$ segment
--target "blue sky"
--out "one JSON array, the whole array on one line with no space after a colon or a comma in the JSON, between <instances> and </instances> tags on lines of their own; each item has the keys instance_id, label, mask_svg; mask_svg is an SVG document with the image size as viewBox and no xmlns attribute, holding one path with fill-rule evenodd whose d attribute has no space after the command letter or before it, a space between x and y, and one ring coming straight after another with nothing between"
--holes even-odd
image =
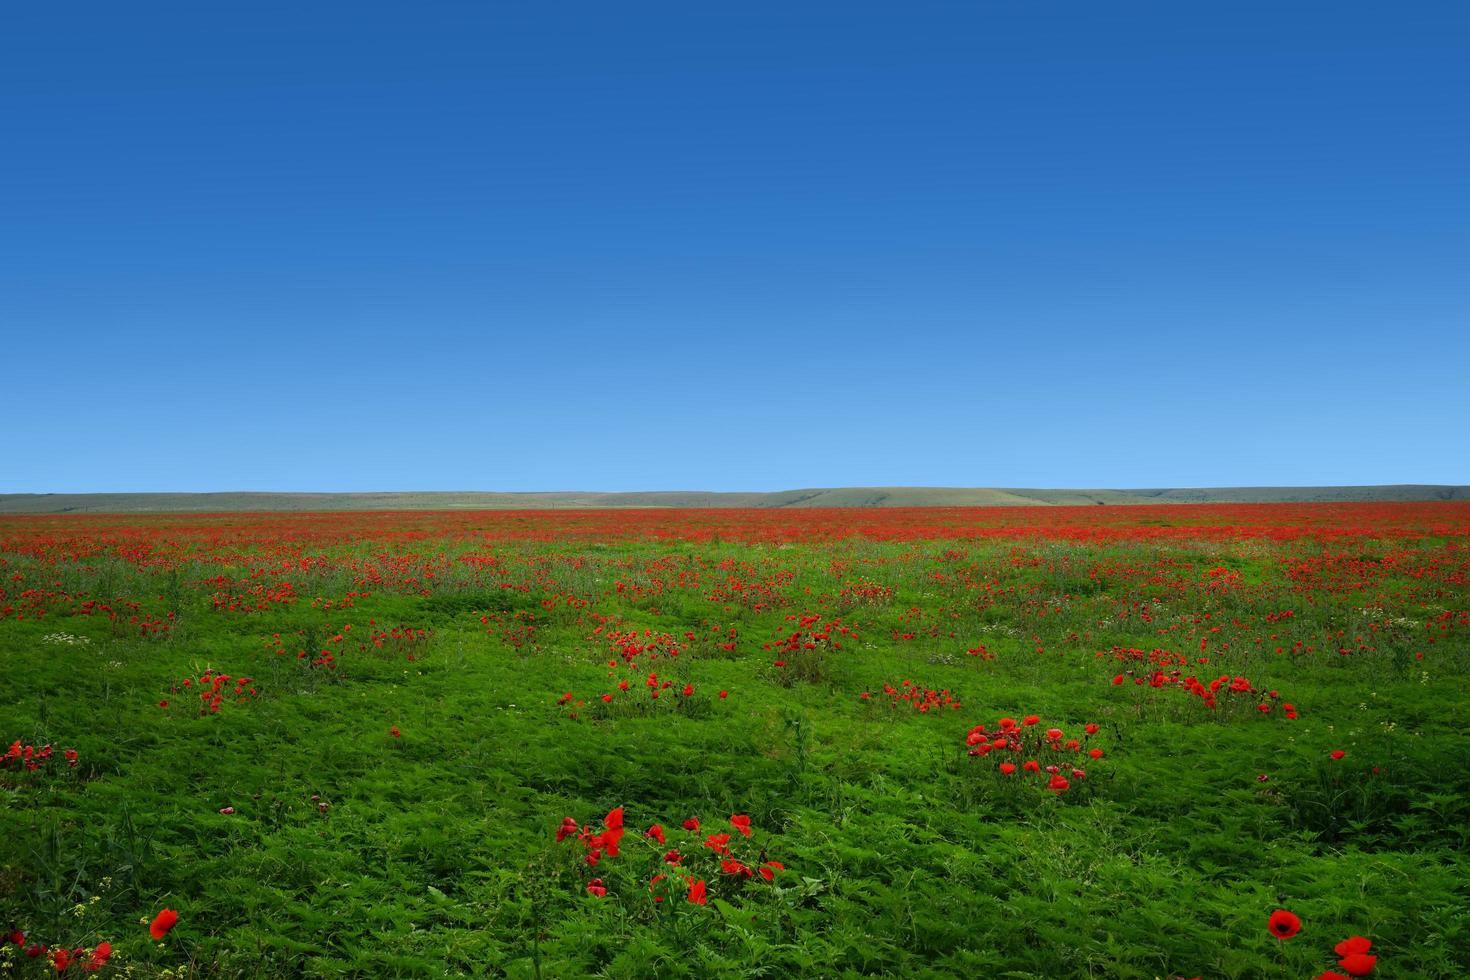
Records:
<instances>
[{"instance_id":1,"label":"blue sky","mask_svg":"<svg viewBox=\"0 0 1470 980\"><path fill-rule=\"evenodd\" d=\"M7 442L0 491L746 489L857 485L1102 487L1470 482L1470 4L1172 2L816 4L175 4L11 6L0 34L0 305Z\"/></svg>"}]
</instances>

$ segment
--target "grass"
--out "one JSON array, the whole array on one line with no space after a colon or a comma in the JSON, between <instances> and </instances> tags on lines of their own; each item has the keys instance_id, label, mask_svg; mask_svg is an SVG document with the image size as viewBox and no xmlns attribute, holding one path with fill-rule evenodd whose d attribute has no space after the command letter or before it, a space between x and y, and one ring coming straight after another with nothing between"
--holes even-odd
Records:
<instances>
[{"instance_id":1,"label":"grass","mask_svg":"<svg viewBox=\"0 0 1470 980\"><path fill-rule=\"evenodd\" d=\"M1196 977L1314 976L1334 966L1333 945L1353 933L1372 938L1382 978L1470 976L1470 807L1467 562L1463 541L994 541L751 543L623 540L526 542L412 538L392 543L290 544L301 564L214 547L164 564L106 556L55 562L14 545L6 549L0 638L0 735L57 751L39 770L0 769L0 925L52 946L114 945L109 971L137 977ZM968 731L1033 714L1105 751L1065 793L998 774L996 758L969 755ZM1186 661L1185 675L1247 677L1254 691L1207 706L1183 687L1149 685L1158 649ZM747 866L779 860L773 881L720 873L705 839L747 814L755 833L729 845ZM565 817L598 833L615 807L627 815L622 853L587 866L585 842L553 839ZM206 669L249 678L256 694L201 715L195 686ZM659 822L710 890L701 906L643 830ZM920 711L890 694L905 682L957 698L963 707ZM1280 943L1264 927L1277 907L1301 916L1303 933ZM141 923L165 906L180 911L180 924L159 944ZM8 944L0 970L55 975ZM821 630L826 654L809 664L804 641ZM650 698L648 674L674 682ZM802 630L795 654L778 647Z\"/></svg>"}]
</instances>

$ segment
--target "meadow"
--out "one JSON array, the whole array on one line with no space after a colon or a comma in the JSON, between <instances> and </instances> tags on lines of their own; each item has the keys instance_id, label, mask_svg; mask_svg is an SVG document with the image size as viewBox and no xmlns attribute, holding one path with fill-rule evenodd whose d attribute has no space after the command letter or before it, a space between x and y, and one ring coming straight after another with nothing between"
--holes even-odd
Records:
<instances>
[{"instance_id":1,"label":"meadow","mask_svg":"<svg viewBox=\"0 0 1470 980\"><path fill-rule=\"evenodd\" d=\"M507 977L1464 978L1470 965L1470 503L1440 502L803 510L627 510L0 516L0 974L19 976L233 977Z\"/></svg>"}]
</instances>

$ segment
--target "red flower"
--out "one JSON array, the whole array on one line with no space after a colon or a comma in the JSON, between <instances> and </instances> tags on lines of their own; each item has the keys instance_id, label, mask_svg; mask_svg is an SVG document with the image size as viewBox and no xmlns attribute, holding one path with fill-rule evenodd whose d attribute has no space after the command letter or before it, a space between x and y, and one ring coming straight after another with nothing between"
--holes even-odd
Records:
<instances>
[{"instance_id":1,"label":"red flower","mask_svg":"<svg viewBox=\"0 0 1470 980\"><path fill-rule=\"evenodd\" d=\"M724 854L728 853L728 844L731 837L728 833L713 834L706 840L704 846L720 854Z\"/></svg>"},{"instance_id":2,"label":"red flower","mask_svg":"<svg viewBox=\"0 0 1470 980\"><path fill-rule=\"evenodd\" d=\"M72 953L63 947L52 952L51 957L55 970L59 973L64 972L69 966L72 960Z\"/></svg>"},{"instance_id":3,"label":"red flower","mask_svg":"<svg viewBox=\"0 0 1470 980\"><path fill-rule=\"evenodd\" d=\"M1268 931L1279 940L1283 940L1291 938L1298 934L1301 928L1301 921L1299 917L1290 911L1280 909L1273 912L1268 919Z\"/></svg>"},{"instance_id":4,"label":"red flower","mask_svg":"<svg viewBox=\"0 0 1470 980\"><path fill-rule=\"evenodd\" d=\"M111 943L104 941L98 945L87 961L82 964L83 971L92 972L99 970L106 965L112 953Z\"/></svg>"},{"instance_id":5,"label":"red flower","mask_svg":"<svg viewBox=\"0 0 1470 980\"><path fill-rule=\"evenodd\" d=\"M1330 755L1333 760L1340 760L1345 756L1345 752L1342 750L1333 750Z\"/></svg>"},{"instance_id":6,"label":"red flower","mask_svg":"<svg viewBox=\"0 0 1470 980\"><path fill-rule=\"evenodd\" d=\"M660 824L654 824L646 831L644 836L655 840L660 844L664 844L666 841L665 833Z\"/></svg>"},{"instance_id":7,"label":"red flower","mask_svg":"<svg viewBox=\"0 0 1470 980\"><path fill-rule=\"evenodd\" d=\"M1101 759L1104 755L1104 750L1097 748L1089 750L1089 756L1094 759Z\"/></svg>"},{"instance_id":8,"label":"red flower","mask_svg":"<svg viewBox=\"0 0 1470 980\"><path fill-rule=\"evenodd\" d=\"M778 861L772 860L762 864L759 870L760 875L767 881L773 881L776 871L785 870L784 864Z\"/></svg>"},{"instance_id":9,"label":"red flower","mask_svg":"<svg viewBox=\"0 0 1470 980\"><path fill-rule=\"evenodd\" d=\"M23 946L25 939L25 933L19 930L11 932L8 936L8 941L17 946Z\"/></svg>"},{"instance_id":10,"label":"red flower","mask_svg":"<svg viewBox=\"0 0 1470 980\"><path fill-rule=\"evenodd\" d=\"M390 729L390 735L395 738L401 738L401 733L400 729L396 726L392 726Z\"/></svg>"},{"instance_id":11,"label":"red flower","mask_svg":"<svg viewBox=\"0 0 1470 980\"><path fill-rule=\"evenodd\" d=\"M1014 763L1008 762L1003 762L999 764L999 771L1003 774L1009 775L1014 773L1018 767Z\"/></svg>"},{"instance_id":12,"label":"red flower","mask_svg":"<svg viewBox=\"0 0 1470 980\"><path fill-rule=\"evenodd\" d=\"M556 841L560 842L567 837L578 834L579 830L577 823L570 817L566 817L556 832Z\"/></svg>"},{"instance_id":13,"label":"red flower","mask_svg":"<svg viewBox=\"0 0 1470 980\"><path fill-rule=\"evenodd\" d=\"M1371 949L1372 941L1360 936L1353 936L1335 945L1334 952L1340 957L1345 957L1355 954L1367 953Z\"/></svg>"},{"instance_id":14,"label":"red flower","mask_svg":"<svg viewBox=\"0 0 1470 980\"><path fill-rule=\"evenodd\" d=\"M740 875L747 878L752 876L752 872L750 868L739 861L732 858L724 858L721 862L721 869L722 873L735 875Z\"/></svg>"},{"instance_id":15,"label":"red flower","mask_svg":"<svg viewBox=\"0 0 1470 980\"><path fill-rule=\"evenodd\" d=\"M1058 773L1051 776L1047 788L1059 793L1064 792L1070 788L1070 782Z\"/></svg>"},{"instance_id":16,"label":"red flower","mask_svg":"<svg viewBox=\"0 0 1470 980\"><path fill-rule=\"evenodd\" d=\"M751 837L750 820L749 815L732 815L730 819L731 825L745 837Z\"/></svg>"},{"instance_id":17,"label":"red flower","mask_svg":"<svg viewBox=\"0 0 1470 980\"><path fill-rule=\"evenodd\" d=\"M156 915L149 928L150 934L154 940L162 940L176 924L178 920L178 914L173 909L165 908Z\"/></svg>"},{"instance_id":18,"label":"red flower","mask_svg":"<svg viewBox=\"0 0 1470 980\"><path fill-rule=\"evenodd\" d=\"M688 903L702 905L707 905L706 888L706 884L704 880L699 880L692 883L687 898Z\"/></svg>"},{"instance_id":19,"label":"red flower","mask_svg":"<svg viewBox=\"0 0 1470 980\"><path fill-rule=\"evenodd\" d=\"M1023 717L1022 724L1026 726L1032 726L1038 724L1040 720L1039 716L1033 715Z\"/></svg>"},{"instance_id":20,"label":"red flower","mask_svg":"<svg viewBox=\"0 0 1470 980\"><path fill-rule=\"evenodd\" d=\"M598 878L594 878L587 884L586 889L590 895L600 898L605 897L606 893L606 888L602 879Z\"/></svg>"},{"instance_id":21,"label":"red flower","mask_svg":"<svg viewBox=\"0 0 1470 980\"><path fill-rule=\"evenodd\" d=\"M1377 957L1363 952L1355 952L1339 959L1338 965L1349 974L1354 977L1363 977L1369 975L1375 967Z\"/></svg>"},{"instance_id":22,"label":"red flower","mask_svg":"<svg viewBox=\"0 0 1470 980\"><path fill-rule=\"evenodd\" d=\"M690 818L685 820L682 824L683 829L694 832L697 832L700 828L700 824L697 818Z\"/></svg>"}]
</instances>

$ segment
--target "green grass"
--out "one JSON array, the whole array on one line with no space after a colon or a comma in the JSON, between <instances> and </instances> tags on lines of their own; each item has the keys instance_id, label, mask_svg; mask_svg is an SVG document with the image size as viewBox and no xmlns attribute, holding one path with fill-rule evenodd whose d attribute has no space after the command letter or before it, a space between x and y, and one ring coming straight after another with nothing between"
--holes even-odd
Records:
<instances>
[{"instance_id":1,"label":"green grass","mask_svg":"<svg viewBox=\"0 0 1470 980\"><path fill-rule=\"evenodd\" d=\"M54 599L44 619L0 618L0 738L58 746L42 772L0 774L0 924L56 946L115 945L111 972L138 977L608 976L613 977L1312 977L1335 964L1330 947L1352 933L1373 938L1381 978L1470 976L1470 692L1465 683L1470 627L1454 624L1428 645L1427 620L1467 610L1464 551L1453 546L1371 545L1394 556L1358 587L1294 588L1278 558L1315 553L1317 545L838 544L785 546L611 543L499 545L493 572L440 558L466 545L420 543L340 551L296 578L298 600L252 613L216 610L212 594L243 592L251 572L202 564L164 572L112 561L67 568L7 555L5 606L30 587L129 599L176 624L160 637ZM773 883L709 877L711 904L652 900L647 880L664 865L641 831L699 816L709 833L748 813L756 834L743 845L786 864ZM1073 734L1092 721L1106 755L1065 795L997 777L994 761L966 754L970 727L1033 713ZM1212 661L1189 672L1241 674L1300 709L1297 721L1225 704L1212 713L1182 689L1114 684L1113 647L1197 654L1204 638ZM810 682L789 683L763 645L790 633L807 610L860 626ZM610 649L593 615L622 617L624 628L701 637L675 659L647 659L609 678ZM624 853L587 869L581 843L552 839L563 817L596 827L615 806L626 810ZM252 677L259 696L203 717L178 681L209 668ZM962 710L891 709L881 686L907 680L957 694ZM364 589L356 579L411 546L416 575ZM433 631L428 640L359 645L372 620ZM1279 944L1264 927L1278 906L1302 916L1303 934ZM161 944L139 923L167 905L181 922ZM637 694L651 670L677 681L657 702ZM1211 591L1208 569L1225 566L1240 575L1235 588ZM8 946L0 970L48 972ZM712 624L737 630L734 651L705 638ZM335 671L294 657L334 649ZM1340 656L1338 630L1372 648ZM351 608L312 608L366 590ZM841 591L855 580L882 587L861 596ZM586 894L591 876L607 882L607 898ZM77 748L74 771L58 754Z\"/></svg>"}]
</instances>

